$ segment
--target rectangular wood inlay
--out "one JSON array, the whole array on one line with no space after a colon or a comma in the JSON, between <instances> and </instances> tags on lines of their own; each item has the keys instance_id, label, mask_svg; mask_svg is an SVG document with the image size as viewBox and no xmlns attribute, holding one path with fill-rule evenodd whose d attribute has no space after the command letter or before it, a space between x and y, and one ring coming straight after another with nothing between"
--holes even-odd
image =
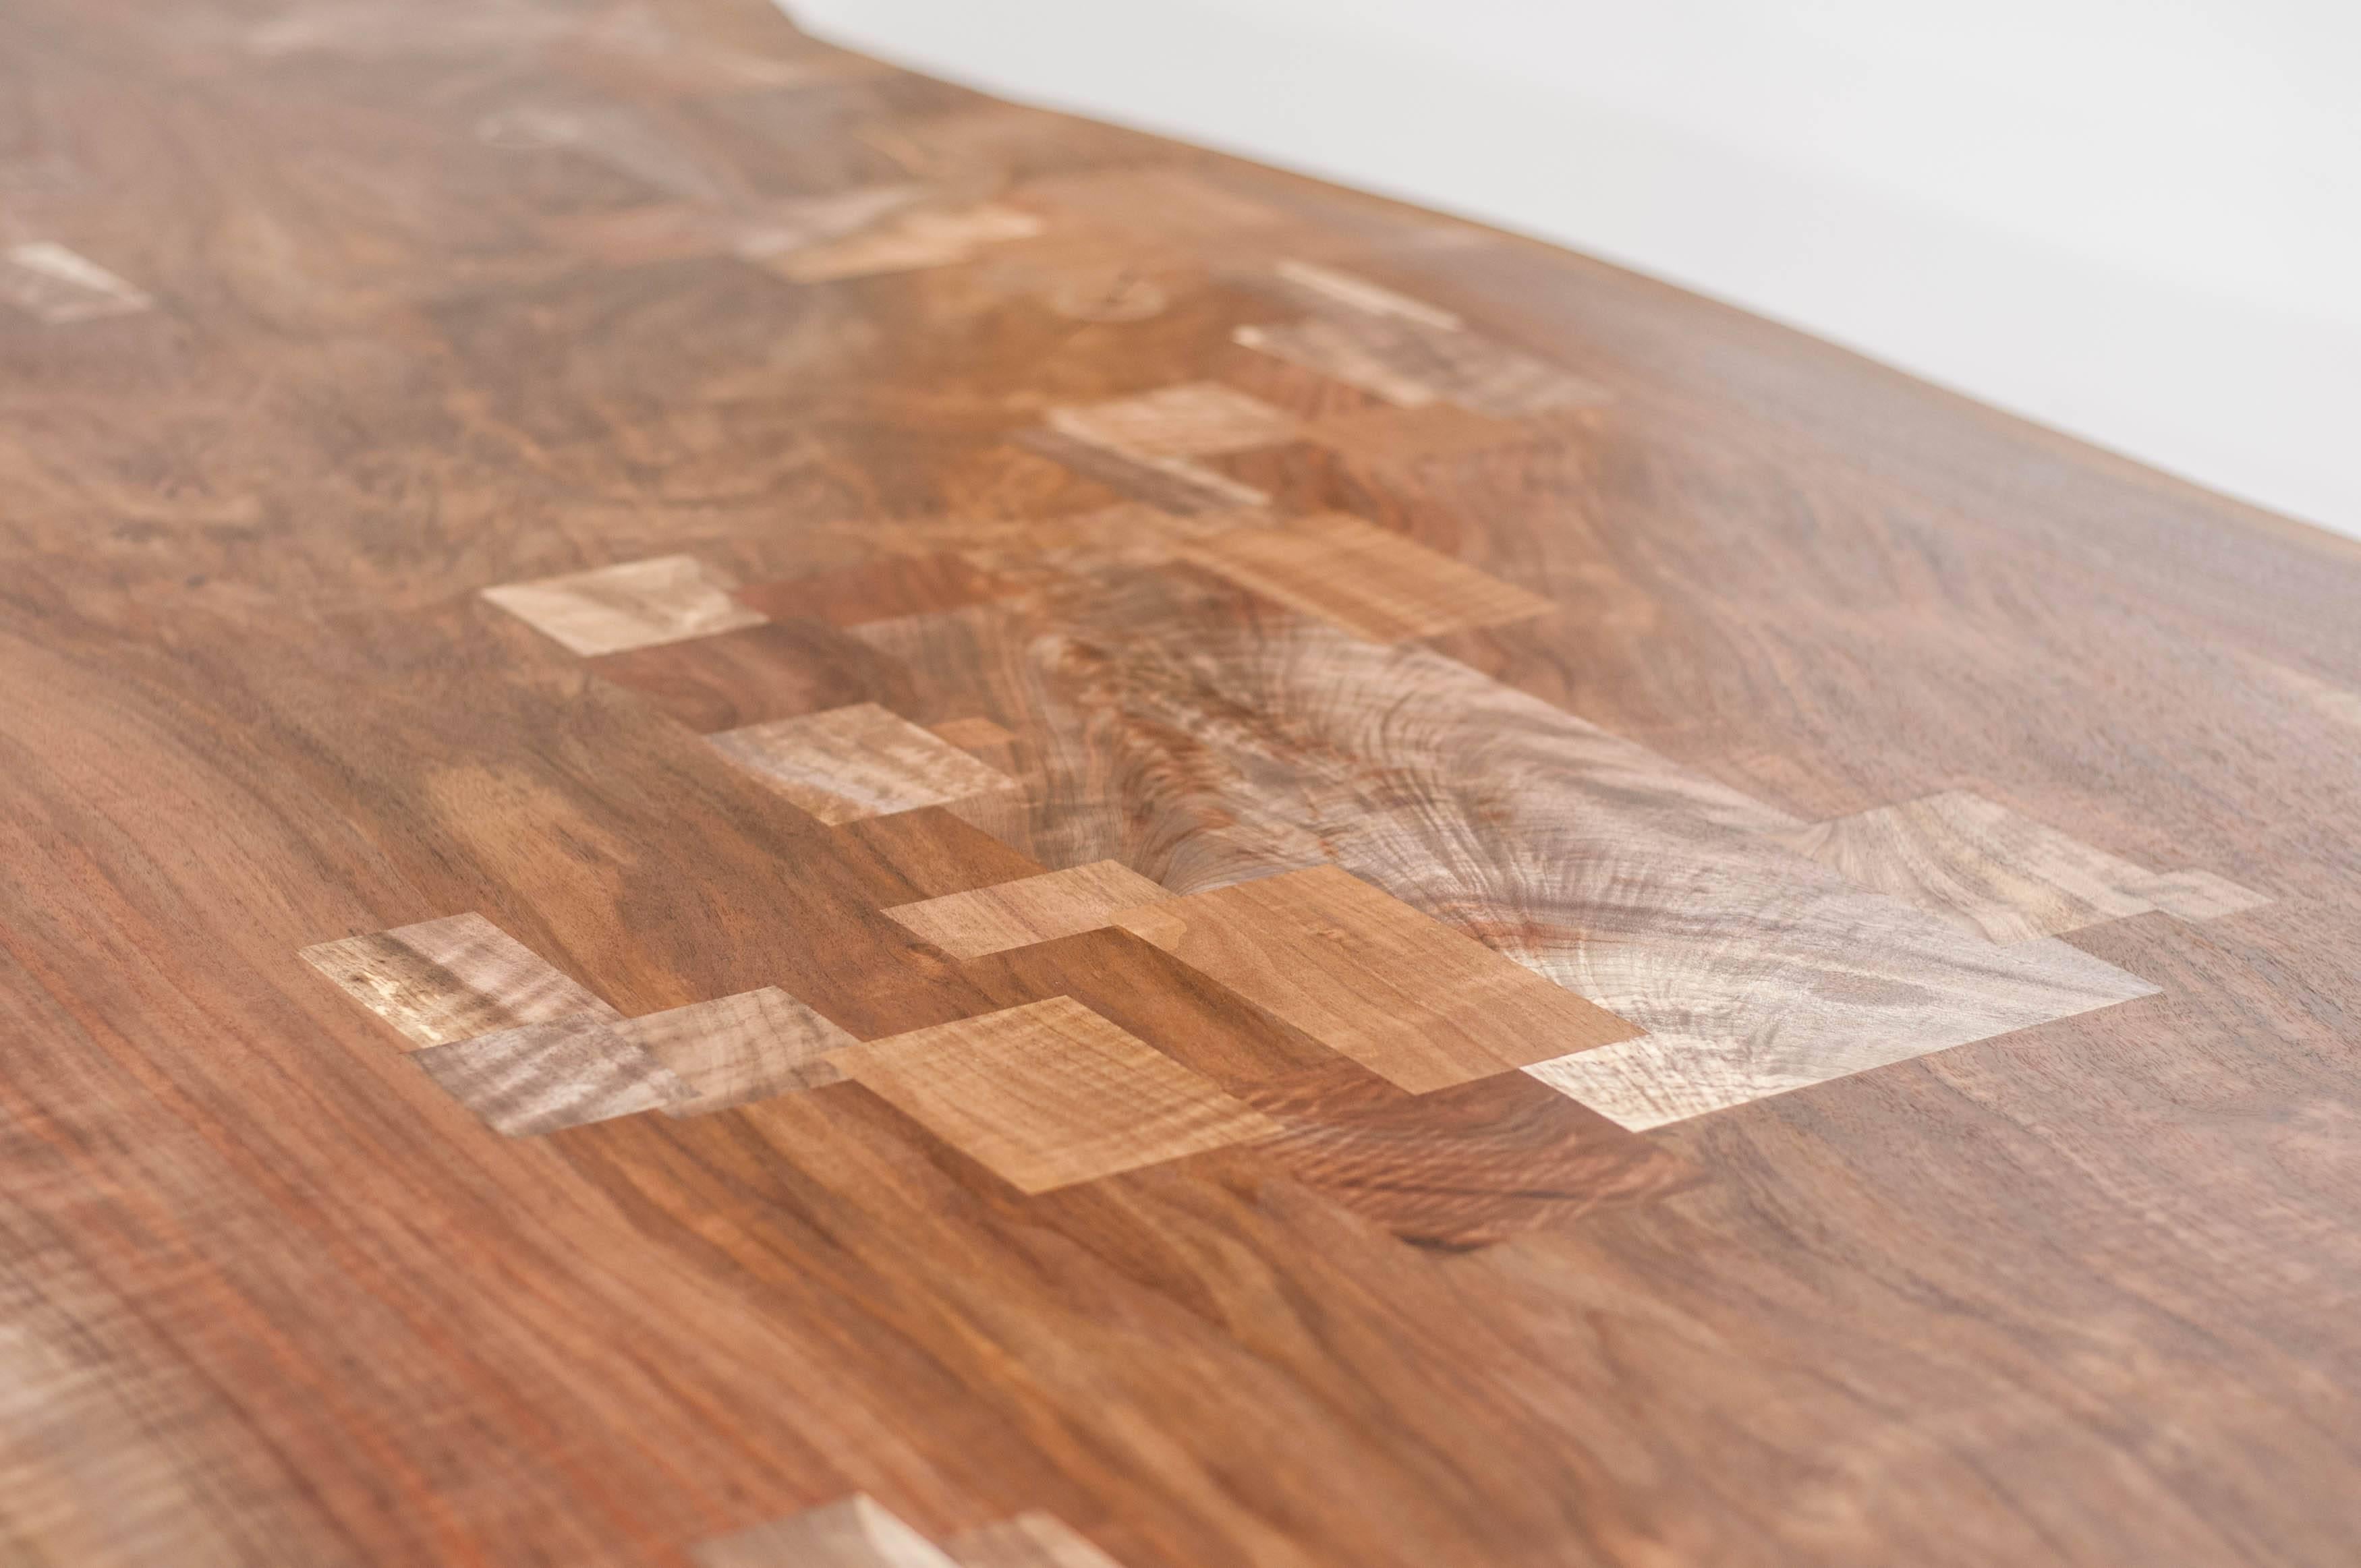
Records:
<instances>
[{"instance_id":1,"label":"rectangular wood inlay","mask_svg":"<svg viewBox=\"0 0 2361 1568\"><path fill-rule=\"evenodd\" d=\"M0 254L0 299L51 324L66 324L146 311L154 303L148 295L82 255L53 242L37 241L16 244Z\"/></svg>"},{"instance_id":2,"label":"rectangular wood inlay","mask_svg":"<svg viewBox=\"0 0 2361 1568\"><path fill-rule=\"evenodd\" d=\"M2156 881L2152 872L1966 791L1954 791L1773 835L1778 841L1836 870L1858 884L1914 902L1997 943L2020 942L2147 912L2156 906L2142 890Z\"/></svg>"},{"instance_id":3,"label":"rectangular wood inlay","mask_svg":"<svg viewBox=\"0 0 2361 1568\"><path fill-rule=\"evenodd\" d=\"M618 1035L646 1050L692 1087L696 1099L664 1107L673 1115L700 1114L788 1092L838 1082L844 1077L827 1053L856 1042L853 1036L806 1004L776 988L767 987L633 1019L616 1025Z\"/></svg>"},{"instance_id":4,"label":"rectangular wood inlay","mask_svg":"<svg viewBox=\"0 0 2361 1568\"><path fill-rule=\"evenodd\" d=\"M408 1049L441 1045L510 1027L580 1017L615 1021L616 1010L478 914L469 913L305 948L299 956L409 1038Z\"/></svg>"},{"instance_id":5,"label":"rectangular wood inlay","mask_svg":"<svg viewBox=\"0 0 2361 1568\"><path fill-rule=\"evenodd\" d=\"M796 282L817 283L922 269L967 262L987 245L1032 237L1043 232L1042 220L1027 212L1004 205L986 203L958 211L920 210L905 214L867 233L756 258Z\"/></svg>"},{"instance_id":6,"label":"rectangular wood inlay","mask_svg":"<svg viewBox=\"0 0 2361 1568\"><path fill-rule=\"evenodd\" d=\"M1116 1562L1051 1513L1031 1510L953 1537L946 1543L949 1553L961 1568L1121 1568Z\"/></svg>"},{"instance_id":7,"label":"rectangular wood inlay","mask_svg":"<svg viewBox=\"0 0 2361 1568\"><path fill-rule=\"evenodd\" d=\"M578 654L591 656L691 639L762 624L765 617L732 598L727 579L691 555L670 555L483 589L481 596Z\"/></svg>"},{"instance_id":8,"label":"rectangular wood inlay","mask_svg":"<svg viewBox=\"0 0 2361 1568\"><path fill-rule=\"evenodd\" d=\"M1015 788L1016 781L917 726L874 704L861 704L807 716L781 719L708 736L708 744L820 820L834 825Z\"/></svg>"},{"instance_id":9,"label":"rectangular wood inlay","mask_svg":"<svg viewBox=\"0 0 2361 1568\"><path fill-rule=\"evenodd\" d=\"M1284 444L1296 436L1299 426L1291 415L1242 391L1213 382L1185 383L1131 397L1051 410L1047 418L1051 427L1076 438L1142 457L1199 456Z\"/></svg>"},{"instance_id":10,"label":"rectangular wood inlay","mask_svg":"<svg viewBox=\"0 0 2361 1568\"><path fill-rule=\"evenodd\" d=\"M1608 401L1604 388L1470 332L1441 330L1419 322L1389 316L1329 314L1282 325L1243 324L1233 334L1238 344L1296 363L1407 408L1444 400L1486 414L1510 418Z\"/></svg>"},{"instance_id":11,"label":"rectangular wood inlay","mask_svg":"<svg viewBox=\"0 0 2361 1568\"><path fill-rule=\"evenodd\" d=\"M1291 519L1275 527L1246 527L1177 543L1175 553L1254 591L1377 641L1390 642L1525 620L1553 612L1553 602L1359 518L1334 512Z\"/></svg>"},{"instance_id":12,"label":"rectangular wood inlay","mask_svg":"<svg viewBox=\"0 0 2361 1568\"><path fill-rule=\"evenodd\" d=\"M2202 870L2184 870L2159 873L2131 889L2165 912L2185 922L2203 922L2260 907L2274 902L2271 898Z\"/></svg>"},{"instance_id":13,"label":"rectangular wood inlay","mask_svg":"<svg viewBox=\"0 0 2361 1568\"><path fill-rule=\"evenodd\" d=\"M1452 312L1400 293L1353 274L1316 263L1295 259L1281 259L1272 269L1278 277L1323 302L1339 304L1367 314L1399 317L1441 330L1455 330L1462 325L1461 318Z\"/></svg>"},{"instance_id":14,"label":"rectangular wood inlay","mask_svg":"<svg viewBox=\"0 0 2361 1568\"><path fill-rule=\"evenodd\" d=\"M848 1074L1025 1192L1039 1193L1095 1178L1271 1135L1279 1130L1266 1116L1071 998L1060 997L851 1047L835 1058Z\"/></svg>"},{"instance_id":15,"label":"rectangular wood inlay","mask_svg":"<svg viewBox=\"0 0 2361 1568\"><path fill-rule=\"evenodd\" d=\"M496 1130L509 1136L536 1136L570 1127L693 1101L697 1091L606 1019L578 1017L528 1025L415 1051L412 1059Z\"/></svg>"},{"instance_id":16,"label":"rectangular wood inlay","mask_svg":"<svg viewBox=\"0 0 2361 1568\"><path fill-rule=\"evenodd\" d=\"M972 958L1104 927L1116 912L1170 896L1159 885L1115 861L1106 861L956 894L889 908L884 912L913 932L957 959Z\"/></svg>"},{"instance_id":17,"label":"rectangular wood inlay","mask_svg":"<svg viewBox=\"0 0 2361 1568\"><path fill-rule=\"evenodd\" d=\"M689 1554L695 1568L960 1568L959 1564L893 1513L862 1493L840 1501L697 1545Z\"/></svg>"},{"instance_id":18,"label":"rectangular wood inlay","mask_svg":"<svg viewBox=\"0 0 2361 1568\"><path fill-rule=\"evenodd\" d=\"M1326 1046L1414 1094L1633 1036L1638 1031L1621 1019L1336 867L1321 866L1120 912L1112 919Z\"/></svg>"}]
</instances>

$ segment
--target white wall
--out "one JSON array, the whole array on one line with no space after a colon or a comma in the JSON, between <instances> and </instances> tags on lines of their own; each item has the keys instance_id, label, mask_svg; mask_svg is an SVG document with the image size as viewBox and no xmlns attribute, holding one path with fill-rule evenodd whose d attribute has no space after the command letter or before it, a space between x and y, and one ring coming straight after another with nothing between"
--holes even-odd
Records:
<instances>
[{"instance_id":1,"label":"white wall","mask_svg":"<svg viewBox=\"0 0 2361 1568\"><path fill-rule=\"evenodd\" d=\"M2228 492L2361 535L2361 5L2347 0L787 0L800 22L827 37L991 90L1176 135L1545 236L1729 300Z\"/></svg>"}]
</instances>

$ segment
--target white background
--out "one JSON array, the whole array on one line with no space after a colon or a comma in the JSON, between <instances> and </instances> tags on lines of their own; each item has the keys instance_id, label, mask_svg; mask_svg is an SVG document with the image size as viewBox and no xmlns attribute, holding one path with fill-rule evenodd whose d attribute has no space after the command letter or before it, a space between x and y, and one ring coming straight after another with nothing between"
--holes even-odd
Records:
<instances>
[{"instance_id":1,"label":"white background","mask_svg":"<svg viewBox=\"0 0 2361 1568\"><path fill-rule=\"evenodd\" d=\"M2361 0L787 0L797 19L818 34L989 90L1179 136L1542 236L1726 299L2235 495L2361 535Z\"/></svg>"}]
</instances>

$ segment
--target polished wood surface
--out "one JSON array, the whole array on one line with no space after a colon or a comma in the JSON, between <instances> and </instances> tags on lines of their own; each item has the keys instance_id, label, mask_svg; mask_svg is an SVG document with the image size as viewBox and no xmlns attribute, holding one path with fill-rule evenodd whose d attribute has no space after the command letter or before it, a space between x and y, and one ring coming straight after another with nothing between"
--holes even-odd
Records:
<instances>
[{"instance_id":1,"label":"polished wood surface","mask_svg":"<svg viewBox=\"0 0 2361 1568\"><path fill-rule=\"evenodd\" d=\"M38 1566L1548 1568L2345 1565L2361 1538L2361 547L2236 506L1658 283L1463 222L917 78L812 41L754 0L21 0L0 24L0 1563ZM1613 148L1500 149L1533 168Z\"/></svg>"}]
</instances>

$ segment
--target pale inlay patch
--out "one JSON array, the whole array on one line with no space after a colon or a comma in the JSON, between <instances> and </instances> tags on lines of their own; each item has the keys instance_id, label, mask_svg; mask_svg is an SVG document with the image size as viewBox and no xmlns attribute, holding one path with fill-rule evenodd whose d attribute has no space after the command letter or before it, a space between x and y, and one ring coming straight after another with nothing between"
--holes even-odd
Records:
<instances>
[{"instance_id":1,"label":"pale inlay patch","mask_svg":"<svg viewBox=\"0 0 2361 1568\"><path fill-rule=\"evenodd\" d=\"M1358 314L1312 317L1281 325L1242 324L1233 334L1238 344L1297 364L1406 408L1444 400L1503 419L1609 401L1609 394L1598 385L1470 332L1438 329L1421 322L1398 317Z\"/></svg>"},{"instance_id":2,"label":"pale inlay patch","mask_svg":"<svg viewBox=\"0 0 2361 1568\"><path fill-rule=\"evenodd\" d=\"M995 203L950 211L925 209L906 213L871 231L826 243L758 253L752 258L794 281L809 284L922 269L967 262L987 246L1036 236L1043 231L1042 220L1031 214Z\"/></svg>"},{"instance_id":3,"label":"pale inlay patch","mask_svg":"<svg viewBox=\"0 0 2361 1568\"><path fill-rule=\"evenodd\" d=\"M1047 422L1067 434L1137 456L1198 456L1246 450L1286 443L1298 433L1298 422L1288 413L1244 392L1216 382L1181 383L1135 396L1051 410Z\"/></svg>"},{"instance_id":4,"label":"pale inlay patch","mask_svg":"<svg viewBox=\"0 0 2361 1568\"><path fill-rule=\"evenodd\" d=\"M1050 177L1027 183L1021 193L1026 201L1062 210L1109 228L1148 238L1184 242L1213 239L1247 231L1273 229L1286 225L1286 216L1270 206L1224 189L1187 170L1161 168L1127 168L1097 172Z\"/></svg>"},{"instance_id":5,"label":"pale inlay patch","mask_svg":"<svg viewBox=\"0 0 2361 1568\"><path fill-rule=\"evenodd\" d=\"M141 312L152 308L152 298L112 272L63 246L52 242L38 241L16 244L0 254L0 299L51 324L66 324Z\"/></svg>"},{"instance_id":6,"label":"pale inlay patch","mask_svg":"<svg viewBox=\"0 0 2361 1568\"><path fill-rule=\"evenodd\" d=\"M500 111L477 123L476 135L488 145L509 150L562 150L590 159L655 190L695 203L721 203L726 197L720 184L698 161L649 126L638 115L620 106L580 107L525 104Z\"/></svg>"},{"instance_id":7,"label":"pale inlay patch","mask_svg":"<svg viewBox=\"0 0 2361 1568\"><path fill-rule=\"evenodd\" d=\"M950 1554L961 1568L1121 1568L1116 1562L1051 1513L1031 1510L954 1537L947 1544Z\"/></svg>"},{"instance_id":8,"label":"pale inlay patch","mask_svg":"<svg viewBox=\"0 0 2361 1568\"><path fill-rule=\"evenodd\" d=\"M532 1024L416 1051L412 1059L495 1130L510 1136L532 1136L692 1101L697 1092L645 1049L629 1040L609 1020L577 1016L551 1023Z\"/></svg>"},{"instance_id":9,"label":"pale inlay patch","mask_svg":"<svg viewBox=\"0 0 2361 1568\"><path fill-rule=\"evenodd\" d=\"M862 704L729 730L706 738L717 751L829 826L1016 788L1016 782L930 732L874 704Z\"/></svg>"},{"instance_id":10,"label":"pale inlay patch","mask_svg":"<svg viewBox=\"0 0 2361 1568\"><path fill-rule=\"evenodd\" d=\"M921 938L957 959L969 959L1104 927L1115 913L1167 897L1164 888L1115 861L1108 861L890 908L885 913Z\"/></svg>"},{"instance_id":11,"label":"pale inlay patch","mask_svg":"<svg viewBox=\"0 0 2361 1568\"><path fill-rule=\"evenodd\" d=\"M1328 620L1373 641L1391 642L1457 630L1505 624L1553 612L1553 602L1359 518L1334 512L1291 519L1276 527L1244 527L1178 544L1177 554L1255 592Z\"/></svg>"},{"instance_id":12,"label":"pale inlay patch","mask_svg":"<svg viewBox=\"0 0 2361 1568\"><path fill-rule=\"evenodd\" d=\"M892 1512L865 1495L858 1494L840 1501L697 1545L689 1554L696 1568L960 1568L959 1564Z\"/></svg>"},{"instance_id":13,"label":"pale inlay patch","mask_svg":"<svg viewBox=\"0 0 2361 1568\"><path fill-rule=\"evenodd\" d=\"M846 1073L1028 1195L1197 1153L1276 1135L1276 1123L1069 996L1057 998L851 1047L835 1055Z\"/></svg>"},{"instance_id":14,"label":"pale inlay patch","mask_svg":"<svg viewBox=\"0 0 2361 1568\"><path fill-rule=\"evenodd\" d=\"M765 624L765 617L731 598L731 584L716 570L689 555L670 555L482 589L482 597L579 655L595 656Z\"/></svg>"},{"instance_id":15,"label":"pale inlay patch","mask_svg":"<svg viewBox=\"0 0 2361 1568\"><path fill-rule=\"evenodd\" d=\"M1311 295L1314 301L1340 305L1368 314L1397 317L1441 330L1455 330L1462 325L1461 318L1452 312L1407 296L1352 274L1320 264L1296 259L1284 259L1274 264L1273 272L1284 281Z\"/></svg>"},{"instance_id":16,"label":"pale inlay patch","mask_svg":"<svg viewBox=\"0 0 2361 1568\"><path fill-rule=\"evenodd\" d=\"M408 1049L437 1046L510 1027L576 1018L615 1022L620 1014L478 914L470 913L305 948L299 956L410 1039Z\"/></svg>"},{"instance_id":17,"label":"pale inlay patch","mask_svg":"<svg viewBox=\"0 0 2361 1568\"><path fill-rule=\"evenodd\" d=\"M1953 791L1773 835L1776 840L1828 866L1861 885L1916 903L1996 943L2012 943L2059 934L2161 907L2192 921L2255 906L2268 900L2202 872L2158 875L1966 791Z\"/></svg>"},{"instance_id":18,"label":"pale inlay patch","mask_svg":"<svg viewBox=\"0 0 2361 1568\"><path fill-rule=\"evenodd\" d=\"M843 1075L828 1053L857 1042L853 1036L810 1007L776 988L768 987L629 1020L615 1026L617 1035L649 1053L691 1087L695 1099L664 1105L672 1115L701 1114L841 1080Z\"/></svg>"},{"instance_id":19,"label":"pale inlay patch","mask_svg":"<svg viewBox=\"0 0 2361 1568\"><path fill-rule=\"evenodd\" d=\"M1112 921L1400 1088L1420 1094L1627 1037L1638 1031L1617 1017L1336 867L1322 866L1122 911Z\"/></svg>"},{"instance_id":20,"label":"pale inlay patch","mask_svg":"<svg viewBox=\"0 0 2361 1568\"><path fill-rule=\"evenodd\" d=\"M1265 492L1191 458L1136 455L1047 426L1017 432L1014 438L1018 444L1059 463L1080 475L1169 513L1182 515L1265 506L1272 498Z\"/></svg>"}]
</instances>

